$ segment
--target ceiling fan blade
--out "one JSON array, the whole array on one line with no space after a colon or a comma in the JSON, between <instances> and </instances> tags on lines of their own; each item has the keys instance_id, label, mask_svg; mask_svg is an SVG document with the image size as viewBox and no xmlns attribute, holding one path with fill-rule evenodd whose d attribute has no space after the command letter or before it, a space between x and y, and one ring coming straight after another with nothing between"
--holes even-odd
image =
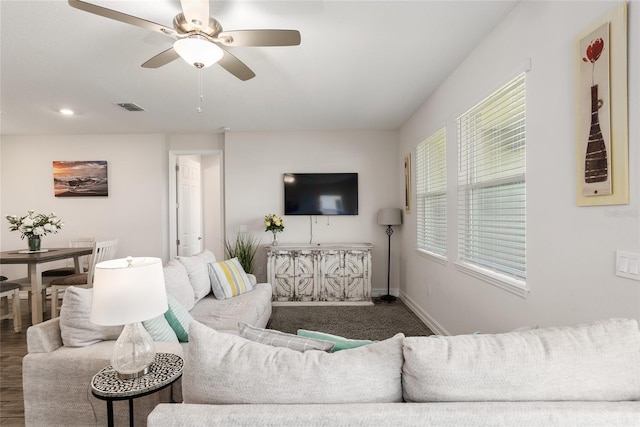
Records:
<instances>
[{"instance_id":1,"label":"ceiling fan blade","mask_svg":"<svg viewBox=\"0 0 640 427\"><path fill-rule=\"evenodd\" d=\"M255 77L255 73L245 64L233 55L224 49L223 48L224 56L218 62L219 65L242 81L245 81Z\"/></svg>"},{"instance_id":2,"label":"ceiling fan blade","mask_svg":"<svg viewBox=\"0 0 640 427\"><path fill-rule=\"evenodd\" d=\"M179 58L179 54L175 51L176 50L172 47L156 55L141 65L144 68L158 68L167 64L174 60Z\"/></svg>"},{"instance_id":3,"label":"ceiling fan blade","mask_svg":"<svg viewBox=\"0 0 640 427\"><path fill-rule=\"evenodd\" d=\"M236 30L234 31L227 31L221 32L218 36L221 43L231 46L290 46L299 45L301 41L300 31L294 30Z\"/></svg>"},{"instance_id":4,"label":"ceiling fan blade","mask_svg":"<svg viewBox=\"0 0 640 427\"><path fill-rule=\"evenodd\" d=\"M192 24L197 27L207 27L209 20L209 0L180 0L183 13L186 21Z\"/></svg>"},{"instance_id":5,"label":"ceiling fan blade","mask_svg":"<svg viewBox=\"0 0 640 427\"><path fill-rule=\"evenodd\" d=\"M80 0L68 0L69 5L77 9L91 13L128 24L137 26L154 31L163 33L169 35L175 35L175 31L171 28L164 26L160 24L120 12L114 10L99 6Z\"/></svg>"}]
</instances>

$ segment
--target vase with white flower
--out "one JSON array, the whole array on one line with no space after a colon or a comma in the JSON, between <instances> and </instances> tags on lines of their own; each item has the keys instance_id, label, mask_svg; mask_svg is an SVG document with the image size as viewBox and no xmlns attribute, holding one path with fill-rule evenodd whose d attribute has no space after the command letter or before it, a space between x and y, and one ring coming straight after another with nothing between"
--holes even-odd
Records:
<instances>
[{"instance_id":1,"label":"vase with white flower","mask_svg":"<svg viewBox=\"0 0 640 427\"><path fill-rule=\"evenodd\" d=\"M265 231L271 231L273 234L273 238L272 245L278 245L277 234L278 232L282 232L284 229L284 222L282 218L274 214L270 214L264 216Z\"/></svg>"},{"instance_id":2,"label":"vase with white flower","mask_svg":"<svg viewBox=\"0 0 640 427\"><path fill-rule=\"evenodd\" d=\"M19 231L21 234L21 239L27 238L30 251L41 251L41 237L50 234L55 234L63 227L64 223L53 212L47 215L36 213L32 210L28 210L26 216L8 215L4 217L10 222L9 231Z\"/></svg>"}]
</instances>

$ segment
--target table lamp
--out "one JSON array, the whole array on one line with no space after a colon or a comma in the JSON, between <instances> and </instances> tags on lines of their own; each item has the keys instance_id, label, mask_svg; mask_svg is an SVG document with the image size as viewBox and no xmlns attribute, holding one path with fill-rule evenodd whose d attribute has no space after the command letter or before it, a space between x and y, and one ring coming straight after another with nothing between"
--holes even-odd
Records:
<instances>
[{"instance_id":1,"label":"table lamp","mask_svg":"<svg viewBox=\"0 0 640 427\"><path fill-rule=\"evenodd\" d=\"M387 289L387 294L380 297L381 300L389 302L395 301L396 297L390 294L390 272L391 250L391 236L393 233L393 225L402 225L402 211L398 208L383 208L378 211L377 221L379 225L387 225L386 233L388 237L388 244Z\"/></svg>"},{"instance_id":2,"label":"table lamp","mask_svg":"<svg viewBox=\"0 0 640 427\"><path fill-rule=\"evenodd\" d=\"M159 258L135 258L129 257L125 259L118 259L101 262L95 265L92 308L90 319L92 323L105 326L124 325L122 332L116 342L111 359L112 366L121 379L137 378L146 374L155 357L155 351L152 338L142 325L142 321L154 318L165 313L168 309L162 262Z\"/></svg>"}]
</instances>

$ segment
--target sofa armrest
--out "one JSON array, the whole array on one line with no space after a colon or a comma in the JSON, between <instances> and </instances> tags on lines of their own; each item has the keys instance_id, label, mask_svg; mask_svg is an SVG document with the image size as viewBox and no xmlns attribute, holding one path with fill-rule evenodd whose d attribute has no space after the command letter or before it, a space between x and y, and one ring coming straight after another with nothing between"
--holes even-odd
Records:
<instances>
[{"instance_id":1,"label":"sofa armrest","mask_svg":"<svg viewBox=\"0 0 640 427\"><path fill-rule=\"evenodd\" d=\"M60 318L54 318L32 326L27 329L27 349L28 353L47 353L55 350L63 345L60 328Z\"/></svg>"},{"instance_id":2,"label":"sofa armrest","mask_svg":"<svg viewBox=\"0 0 640 427\"><path fill-rule=\"evenodd\" d=\"M257 279L255 275L253 274L247 273L247 277L248 277L253 287L254 285L254 288L257 283Z\"/></svg>"}]
</instances>

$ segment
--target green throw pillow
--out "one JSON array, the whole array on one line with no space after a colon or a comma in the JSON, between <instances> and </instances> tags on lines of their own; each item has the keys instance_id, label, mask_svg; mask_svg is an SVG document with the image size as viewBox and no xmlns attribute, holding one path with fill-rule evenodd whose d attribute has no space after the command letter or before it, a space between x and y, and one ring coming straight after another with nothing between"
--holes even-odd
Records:
<instances>
[{"instance_id":1,"label":"green throw pillow","mask_svg":"<svg viewBox=\"0 0 640 427\"><path fill-rule=\"evenodd\" d=\"M174 297L167 293L169 308L163 315L177 336L179 342L188 342L188 331L190 322L194 319L190 314Z\"/></svg>"},{"instance_id":2,"label":"green throw pillow","mask_svg":"<svg viewBox=\"0 0 640 427\"><path fill-rule=\"evenodd\" d=\"M168 304L169 308L164 314L152 319L143 322L144 327L151 336L154 341L161 342L188 342L188 330L190 322L193 318L190 314L171 294L167 294Z\"/></svg>"},{"instance_id":3,"label":"green throw pillow","mask_svg":"<svg viewBox=\"0 0 640 427\"><path fill-rule=\"evenodd\" d=\"M335 344L335 346L331 352L355 348L374 343L376 341L366 340L355 340L320 332L319 332L300 329L297 331L297 335L320 340L331 342Z\"/></svg>"}]
</instances>

